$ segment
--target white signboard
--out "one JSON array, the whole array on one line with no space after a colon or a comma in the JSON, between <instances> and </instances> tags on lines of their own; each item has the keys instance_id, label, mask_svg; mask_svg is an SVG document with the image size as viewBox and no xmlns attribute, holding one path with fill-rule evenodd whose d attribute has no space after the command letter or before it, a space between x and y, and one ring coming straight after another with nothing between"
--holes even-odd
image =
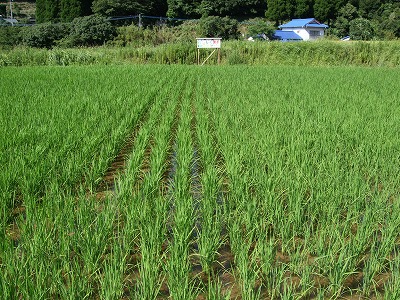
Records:
<instances>
[{"instance_id":1,"label":"white signboard","mask_svg":"<svg viewBox=\"0 0 400 300\"><path fill-rule=\"evenodd\" d=\"M221 38L197 38L197 48L200 49L220 49L221 47Z\"/></svg>"}]
</instances>

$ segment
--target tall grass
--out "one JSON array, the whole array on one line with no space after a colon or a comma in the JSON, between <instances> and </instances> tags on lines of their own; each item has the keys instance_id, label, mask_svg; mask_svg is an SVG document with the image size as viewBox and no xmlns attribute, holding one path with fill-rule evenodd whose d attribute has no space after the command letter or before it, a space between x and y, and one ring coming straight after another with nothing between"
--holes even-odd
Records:
<instances>
[{"instance_id":1,"label":"tall grass","mask_svg":"<svg viewBox=\"0 0 400 300\"><path fill-rule=\"evenodd\" d=\"M346 42L322 40L314 42L302 42L292 43L270 42L224 41L221 53L221 63L231 65L243 64L254 65L282 65L305 66L375 66L398 67L400 63L400 45L399 41L351 42ZM164 64L180 64L193 65L197 63L197 53L195 41L191 42L169 43L156 46L150 46L132 47L134 46L65 49L59 48L48 50L19 47L11 50L1 50L0 55L0 66L49 66L53 65L66 66L70 65L119 64L141 64L145 63ZM215 65L218 63L215 55L206 63ZM203 50L200 54L204 60L209 52Z\"/></svg>"}]
</instances>

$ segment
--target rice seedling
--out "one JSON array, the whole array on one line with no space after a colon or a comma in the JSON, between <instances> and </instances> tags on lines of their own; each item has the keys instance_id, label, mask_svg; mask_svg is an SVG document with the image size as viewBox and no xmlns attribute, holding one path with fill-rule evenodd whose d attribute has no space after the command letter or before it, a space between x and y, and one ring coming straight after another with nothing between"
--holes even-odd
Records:
<instances>
[{"instance_id":1,"label":"rice seedling","mask_svg":"<svg viewBox=\"0 0 400 300\"><path fill-rule=\"evenodd\" d=\"M325 299L352 296L398 299L399 193L399 88L400 72L394 68L253 67L243 66L202 67L155 66L121 66L4 68L0 76L0 251L0 294L6 299L27 298L89 298L118 299L122 297L145 299L168 297L175 299L195 299L199 294L209 299L227 299L238 296L244 299L285 299L312 298ZM113 182L101 196L97 192L107 176L110 166L127 143L127 136L132 139L120 167L108 180ZM172 61L178 58L169 52L163 59ZM219 261L223 250L227 261Z\"/></svg>"}]
</instances>

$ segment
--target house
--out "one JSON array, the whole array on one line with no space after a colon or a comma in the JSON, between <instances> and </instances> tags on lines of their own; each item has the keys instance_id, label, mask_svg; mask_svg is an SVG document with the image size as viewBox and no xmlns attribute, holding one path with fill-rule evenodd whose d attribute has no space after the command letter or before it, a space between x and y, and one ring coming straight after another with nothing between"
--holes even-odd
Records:
<instances>
[{"instance_id":1,"label":"house","mask_svg":"<svg viewBox=\"0 0 400 300\"><path fill-rule=\"evenodd\" d=\"M290 31L276 30L274 33L272 38L275 40L278 40L283 42L292 41L301 41L304 39L293 31Z\"/></svg>"},{"instance_id":2,"label":"house","mask_svg":"<svg viewBox=\"0 0 400 300\"><path fill-rule=\"evenodd\" d=\"M312 18L308 18L306 19L294 19L289 22L285 24L280 25L278 31L285 32L292 32L301 37L301 39L305 41L310 40L314 40L320 38L324 36L324 32L328 27L327 25L319 23L316 19Z\"/></svg>"}]
</instances>

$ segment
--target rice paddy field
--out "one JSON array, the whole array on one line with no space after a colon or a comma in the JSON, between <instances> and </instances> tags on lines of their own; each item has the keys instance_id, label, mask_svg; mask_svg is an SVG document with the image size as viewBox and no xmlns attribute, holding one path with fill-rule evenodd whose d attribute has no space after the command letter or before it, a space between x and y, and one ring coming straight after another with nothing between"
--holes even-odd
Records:
<instances>
[{"instance_id":1,"label":"rice paddy field","mask_svg":"<svg viewBox=\"0 0 400 300\"><path fill-rule=\"evenodd\" d=\"M2 299L280 299L400 299L400 68L341 67L237 66L130 65L124 66L10 67L0 70L0 293Z\"/></svg>"}]
</instances>

